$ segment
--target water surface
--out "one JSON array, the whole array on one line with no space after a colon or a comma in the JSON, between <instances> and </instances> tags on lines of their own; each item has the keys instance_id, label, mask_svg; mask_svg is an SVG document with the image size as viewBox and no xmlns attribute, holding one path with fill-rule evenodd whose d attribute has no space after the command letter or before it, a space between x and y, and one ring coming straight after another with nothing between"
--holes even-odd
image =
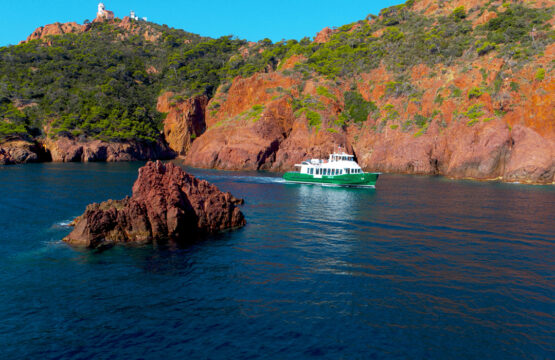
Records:
<instances>
[{"instance_id":1,"label":"water surface","mask_svg":"<svg viewBox=\"0 0 555 360\"><path fill-rule=\"evenodd\" d=\"M193 169L189 171L246 200L242 209L249 223L244 229L212 237L207 241L182 249L124 246L101 252L74 250L59 240L71 230L65 225L91 203L129 195L141 163L101 164L47 164L0 167L2 194L0 202L0 347L4 358L217 358L309 358L354 359L383 358L555 358L554 187L456 181L433 177L382 175L375 190L285 184L274 174L227 172Z\"/></svg>"}]
</instances>

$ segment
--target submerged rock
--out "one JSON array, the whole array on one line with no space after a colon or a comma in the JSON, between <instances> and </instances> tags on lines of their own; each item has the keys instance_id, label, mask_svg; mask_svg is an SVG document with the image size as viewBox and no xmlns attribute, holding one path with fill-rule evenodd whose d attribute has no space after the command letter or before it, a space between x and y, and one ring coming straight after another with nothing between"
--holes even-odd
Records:
<instances>
[{"instance_id":1,"label":"submerged rock","mask_svg":"<svg viewBox=\"0 0 555 360\"><path fill-rule=\"evenodd\" d=\"M200 180L171 163L165 165L159 161L148 163L139 170L139 175L133 187L133 195L122 200L109 200L102 203L89 205L84 214L73 221L74 229L64 240L70 244L95 248L116 243L134 242L143 243L177 243L184 244L194 242L198 235L215 233L244 226L246 222L237 205L242 204L243 200L235 198L229 193L222 192L215 186L204 180Z\"/></svg>"}]
</instances>

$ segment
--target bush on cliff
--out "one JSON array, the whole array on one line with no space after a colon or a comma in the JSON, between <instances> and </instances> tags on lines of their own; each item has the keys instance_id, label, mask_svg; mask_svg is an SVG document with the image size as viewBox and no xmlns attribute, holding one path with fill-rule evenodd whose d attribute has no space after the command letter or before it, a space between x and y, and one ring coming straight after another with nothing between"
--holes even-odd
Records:
<instances>
[{"instance_id":1,"label":"bush on cliff","mask_svg":"<svg viewBox=\"0 0 555 360\"><path fill-rule=\"evenodd\" d=\"M344 93L345 105L344 113L346 114L348 118L356 123L360 123L365 122L368 118L369 114L377 110L377 106L371 101L365 101L361 94L356 91L348 91Z\"/></svg>"}]
</instances>

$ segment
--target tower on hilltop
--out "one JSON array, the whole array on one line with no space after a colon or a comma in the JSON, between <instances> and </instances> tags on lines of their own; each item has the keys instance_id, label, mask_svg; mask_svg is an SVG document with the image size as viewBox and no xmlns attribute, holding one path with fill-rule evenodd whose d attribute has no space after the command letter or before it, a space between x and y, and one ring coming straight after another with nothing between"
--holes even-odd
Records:
<instances>
[{"instance_id":1,"label":"tower on hilltop","mask_svg":"<svg viewBox=\"0 0 555 360\"><path fill-rule=\"evenodd\" d=\"M105 13L105 5L103 3L99 3L98 6L97 18L98 17L103 17Z\"/></svg>"},{"instance_id":2,"label":"tower on hilltop","mask_svg":"<svg viewBox=\"0 0 555 360\"><path fill-rule=\"evenodd\" d=\"M114 14L112 11L106 10L106 8L104 4L103 3L99 3L98 6L97 16L95 20L96 21L113 20L114 18Z\"/></svg>"}]
</instances>

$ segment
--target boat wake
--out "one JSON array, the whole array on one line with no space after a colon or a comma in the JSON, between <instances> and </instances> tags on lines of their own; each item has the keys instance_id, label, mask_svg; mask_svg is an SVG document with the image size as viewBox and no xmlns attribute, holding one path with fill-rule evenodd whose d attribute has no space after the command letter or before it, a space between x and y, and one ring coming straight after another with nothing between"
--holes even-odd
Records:
<instances>
[{"instance_id":1,"label":"boat wake","mask_svg":"<svg viewBox=\"0 0 555 360\"><path fill-rule=\"evenodd\" d=\"M282 184L287 182L281 177L257 176L233 176L210 175L202 177L211 182L225 181L229 181L239 183L267 184Z\"/></svg>"},{"instance_id":2,"label":"boat wake","mask_svg":"<svg viewBox=\"0 0 555 360\"><path fill-rule=\"evenodd\" d=\"M72 227L70 225L74 218L71 219L65 220L64 220L56 223L52 225L52 229L64 229Z\"/></svg>"}]
</instances>

